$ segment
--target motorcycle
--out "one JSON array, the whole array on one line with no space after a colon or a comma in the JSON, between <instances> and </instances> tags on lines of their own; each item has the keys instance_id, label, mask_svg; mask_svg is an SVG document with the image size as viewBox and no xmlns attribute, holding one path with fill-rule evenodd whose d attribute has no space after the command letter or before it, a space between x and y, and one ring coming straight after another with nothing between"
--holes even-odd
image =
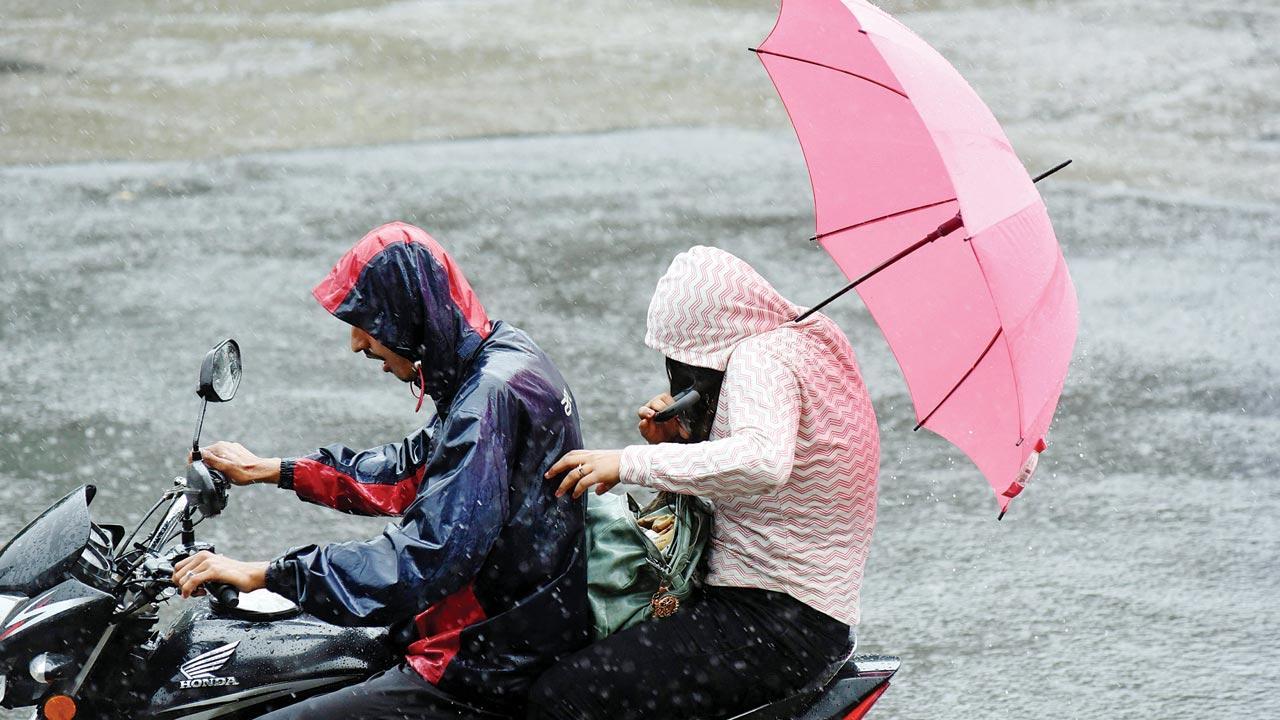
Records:
<instances>
[{"instance_id":1,"label":"motorcycle","mask_svg":"<svg viewBox=\"0 0 1280 720\"><path fill-rule=\"evenodd\" d=\"M230 338L209 351L201 366L197 395L202 400L186 475L177 477L127 537L124 526L94 522L89 511L96 488L85 484L55 503L0 548L0 704L7 708L35 707L35 719L136 718L145 720L251 718L315 695L358 682L396 663L409 639L386 628L339 627L310 616L289 600L263 589L241 595L234 587L210 584L206 595L189 602L167 628L158 632L160 606L177 595L171 579L175 562L213 546L196 540L195 525L220 514L227 506L229 481L200 459L199 440L208 403L231 401L240 383L241 359L238 345ZM833 669L823 680L788 698L737 716L734 720L856 720L863 717L888 686L900 660L886 656L855 656ZM165 511L141 540L136 539L162 506Z\"/></svg>"}]
</instances>

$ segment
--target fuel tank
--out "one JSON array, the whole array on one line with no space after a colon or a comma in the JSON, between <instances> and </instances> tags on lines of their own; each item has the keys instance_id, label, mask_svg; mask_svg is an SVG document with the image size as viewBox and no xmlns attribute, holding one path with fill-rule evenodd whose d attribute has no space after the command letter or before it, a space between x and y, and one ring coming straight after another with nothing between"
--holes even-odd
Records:
<instances>
[{"instance_id":1,"label":"fuel tank","mask_svg":"<svg viewBox=\"0 0 1280 720\"><path fill-rule=\"evenodd\" d=\"M150 677L135 683L135 696L144 702L133 717L163 719L183 717L188 719L253 717L272 708L359 681L392 665L396 658L385 629L336 627L301 612L276 595L277 607L263 612L254 611L250 602L253 593L241 601L251 609L224 610L206 600L190 603L145 663Z\"/></svg>"}]
</instances>

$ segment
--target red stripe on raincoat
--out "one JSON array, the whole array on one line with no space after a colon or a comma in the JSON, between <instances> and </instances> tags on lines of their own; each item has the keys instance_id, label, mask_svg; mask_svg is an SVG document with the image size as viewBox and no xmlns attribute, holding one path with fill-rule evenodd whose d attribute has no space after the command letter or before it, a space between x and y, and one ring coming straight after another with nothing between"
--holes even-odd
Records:
<instances>
[{"instance_id":1,"label":"red stripe on raincoat","mask_svg":"<svg viewBox=\"0 0 1280 720\"><path fill-rule=\"evenodd\" d=\"M293 475L294 490L303 499L344 512L353 512L370 515L400 515L415 499L426 465L421 466L412 474L394 484L362 483L332 467L307 458L300 458L294 462Z\"/></svg>"},{"instance_id":2,"label":"red stripe on raincoat","mask_svg":"<svg viewBox=\"0 0 1280 720\"><path fill-rule=\"evenodd\" d=\"M475 595L472 584L468 585L428 608L415 618L415 625L421 639L410 645L406 650L407 661L425 680L437 685L459 650L461 633L465 628L485 620L487 616Z\"/></svg>"}]
</instances>

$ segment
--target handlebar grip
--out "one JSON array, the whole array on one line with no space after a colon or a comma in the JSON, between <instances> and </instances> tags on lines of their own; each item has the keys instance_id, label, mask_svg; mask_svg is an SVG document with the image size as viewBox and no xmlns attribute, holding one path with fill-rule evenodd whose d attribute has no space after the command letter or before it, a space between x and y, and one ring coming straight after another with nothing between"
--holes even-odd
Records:
<instances>
[{"instance_id":1,"label":"handlebar grip","mask_svg":"<svg viewBox=\"0 0 1280 720\"><path fill-rule=\"evenodd\" d=\"M679 414L693 407L701 398L700 393L693 388L689 388L676 395L673 399L672 403L662 410L657 413L653 418L653 422L665 422L671 420Z\"/></svg>"},{"instance_id":2,"label":"handlebar grip","mask_svg":"<svg viewBox=\"0 0 1280 720\"><path fill-rule=\"evenodd\" d=\"M211 595L217 603L227 608L237 608L239 600L239 590L234 586L222 583L211 582L205 584L205 588Z\"/></svg>"}]
</instances>

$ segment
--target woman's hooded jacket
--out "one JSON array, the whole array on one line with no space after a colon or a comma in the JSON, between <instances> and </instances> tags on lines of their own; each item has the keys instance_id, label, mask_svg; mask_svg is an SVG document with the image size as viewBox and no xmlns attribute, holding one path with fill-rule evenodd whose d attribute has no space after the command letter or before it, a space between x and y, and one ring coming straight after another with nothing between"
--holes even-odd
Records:
<instances>
[{"instance_id":1,"label":"woman's hooded jacket","mask_svg":"<svg viewBox=\"0 0 1280 720\"><path fill-rule=\"evenodd\" d=\"M308 612L330 622L347 625L389 625L412 619L418 640L407 648L407 661L427 680L452 693L496 707L520 705L532 681L558 658L584 646L589 639L582 507L568 499L557 500L542 474L564 453L582 446L574 396L554 365L524 332L502 322L491 322L458 267L437 242L419 228L396 222L373 230L343 257L312 293L333 316L364 330L399 355L421 363L425 388L438 411L427 427L398 442L358 452L341 445L326 446L312 455L284 461L280 484L309 501L350 513L400 516L373 540L294 548L270 565L268 588L295 600Z\"/></svg>"},{"instance_id":2,"label":"woman's hooded jacket","mask_svg":"<svg viewBox=\"0 0 1280 720\"><path fill-rule=\"evenodd\" d=\"M649 309L646 345L684 364L725 371L709 442L626 447L621 460L621 481L667 491L708 497L715 502L715 516L708 584L760 588L785 593L849 625L858 624L860 581L875 521L879 451L876 418L850 343L835 323L819 313L793 324L801 309L789 302L744 261L720 249L697 246L677 256L658 284Z\"/></svg>"}]
</instances>

